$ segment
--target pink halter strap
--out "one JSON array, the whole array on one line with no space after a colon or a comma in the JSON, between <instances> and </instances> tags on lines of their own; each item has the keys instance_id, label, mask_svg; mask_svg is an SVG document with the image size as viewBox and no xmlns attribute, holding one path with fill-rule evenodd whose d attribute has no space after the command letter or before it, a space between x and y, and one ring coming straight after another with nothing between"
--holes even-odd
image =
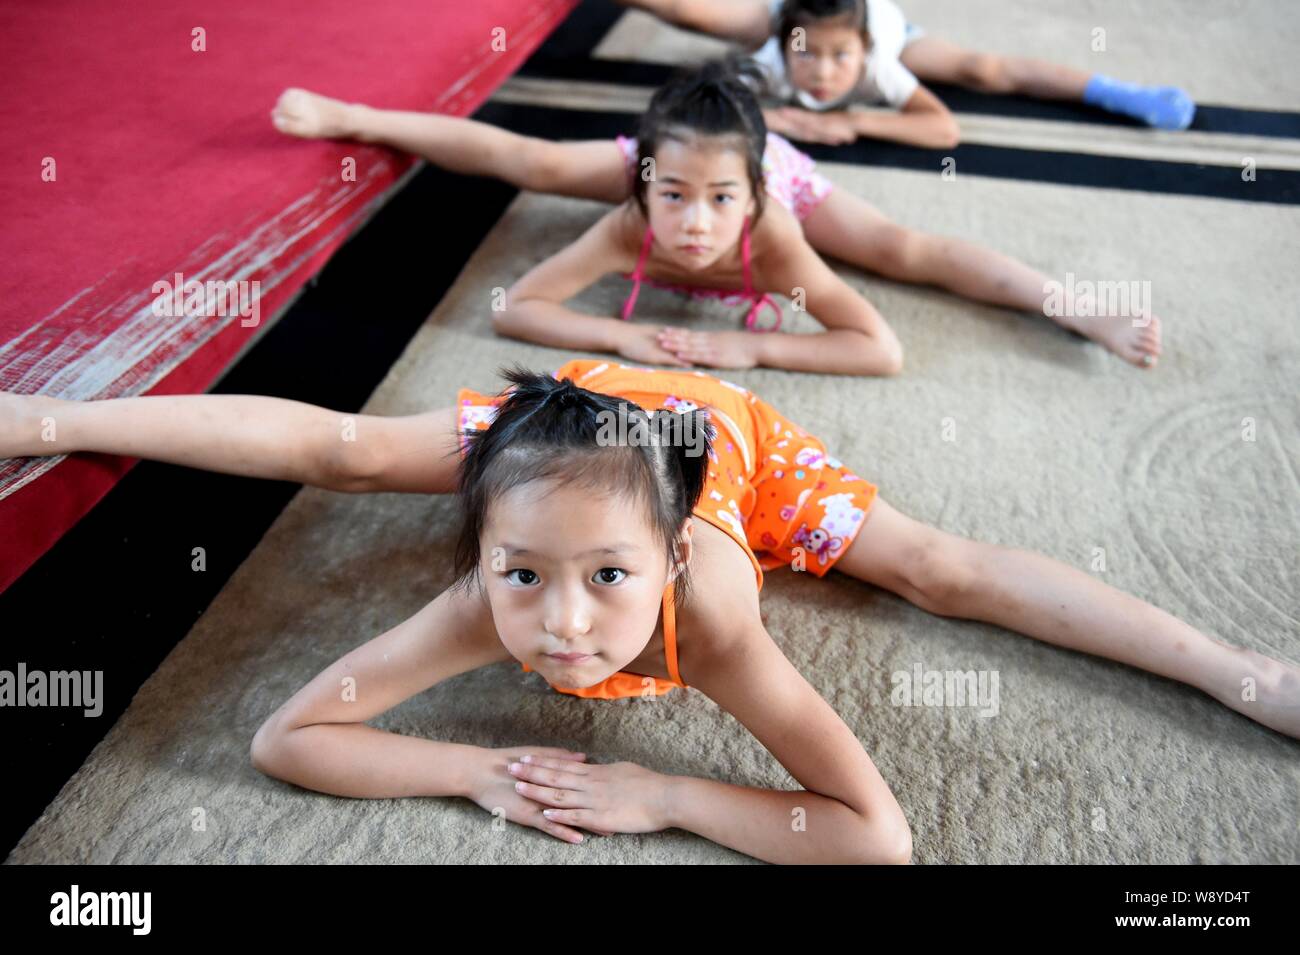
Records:
<instances>
[{"instance_id":1,"label":"pink halter strap","mask_svg":"<svg viewBox=\"0 0 1300 955\"><path fill-rule=\"evenodd\" d=\"M635 268L631 276L634 283L633 288L624 305L621 316L623 320L630 320L639 292L643 276L644 265L650 250L653 236L651 227L647 226L643 242Z\"/></svg>"},{"instance_id":2,"label":"pink halter strap","mask_svg":"<svg viewBox=\"0 0 1300 955\"><path fill-rule=\"evenodd\" d=\"M775 332L780 328L782 317L780 306L771 298L770 294L764 293L761 298L757 298L746 317L745 324L748 330L762 332ZM742 235L742 256L745 279L745 294L753 299L755 295L751 278L749 216L745 217ZM765 306L771 307L776 317L775 324L769 328L761 328L756 326L757 315L760 309Z\"/></svg>"},{"instance_id":3,"label":"pink halter strap","mask_svg":"<svg viewBox=\"0 0 1300 955\"><path fill-rule=\"evenodd\" d=\"M783 318L780 307L766 292L759 297L753 287L751 272L751 253L749 219L746 215L742 233L742 257L745 284L744 295L754 300L745 320L746 329L757 332L776 332L780 327ZM629 277L635 283L623 306L621 317L625 321L631 318L644 276L644 266L652 244L654 234L648 225L635 268ZM757 314L764 307L770 307L775 316L775 323L770 327L757 327Z\"/></svg>"}]
</instances>

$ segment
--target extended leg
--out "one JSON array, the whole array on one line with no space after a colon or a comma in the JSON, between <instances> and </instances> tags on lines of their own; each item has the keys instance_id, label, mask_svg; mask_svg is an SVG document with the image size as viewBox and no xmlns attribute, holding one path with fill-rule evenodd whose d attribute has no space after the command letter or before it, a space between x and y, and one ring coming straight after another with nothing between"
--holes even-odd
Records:
<instances>
[{"instance_id":1,"label":"extended leg","mask_svg":"<svg viewBox=\"0 0 1300 955\"><path fill-rule=\"evenodd\" d=\"M390 417L343 413L287 399L250 395L148 396L90 401L74 401L0 393L0 457L43 456L90 451L155 460L222 473L301 483L343 492L404 491L419 493L449 493L455 490L455 470L458 462L455 413L452 407L413 416Z\"/></svg>"},{"instance_id":2,"label":"extended leg","mask_svg":"<svg viewBox=\"0 0 1300 955\"><path fill-rule=\"evenodd\" d=\"M1288 736L1300 738L1300 668L1252 651L1216 641L1171 615L1067 565L1033 552L976 542L935 529L904 516L877 497L863 527L835 568L894 592L932 613L992 623L1055 645L1125 663L1196 687L1233 709ZM1255 699L1243 699L1243 684L1249 679Z\"/></svg>"},{"instance_id":3,"label":"extended leg","mask_svg":"<svg viewBox=\"0 0 1300 955\"><path fill-rule=\"evenodd\" d=\"M615 0L625 6L639 8L681 28L727 40L734 40L752 51L760 47L767 39L771 31L769 8L767 0Z\"/></svg>"},{"instance_id":4,"label":"extended leg","mask_svg":"<svg viewBox=\"0 0 1300 955\"><path fill-rule=\"evenodd\" d=\"M482 122L438 114L376 109L360 104L351 104L292 87L282 94L271 115L278 130L298 137L352 139L385 145L423 157L438 167L457 173L496 177L524 190L593 199L616 204L631 194L623 154L614 140L558 142L520 135Z\"/></svg>"},{"instance_id":5,"label":"extended leg","mask_svg":"<svg viewBox=\"0 0 1300 955\"><path fill-rule=\"evenodd\" d=\"M924 82L950 83L989 93L1016 93L1048 99L1079 101L1131 117L1160 128L1180 130L1189 127L1195 115L1195 103L1185 91L1171 86L1147 86L1122 82L1100 74L1093 74L1042 60L970 51L938 37L922 36L906 46L900 57L902 63Z\"/></svg>"},{"instance_id":6,"label":"extended leg","mask_svg":"<svg viewBox=\"0 0 1300 955\"><path fill-rule=\"evenodd\" d=\"M802 223L808 242L821 253L899 281L937 286L974 300L1045 315L1050 280L1040 272L1008 256L961 239L925 233L896 224L868 202L842 188L835 188ZM1160 353L1160 319L1153 315L1137 317L1125 315L1084 317L1090 310L1075 308L1072 302L1061 302L1060 314L1049 316L1058 324L1096 341L1114 353L1140 367L1153 367Z\"/></svg>"},{"instance_id":7,"label":"extended leg","mask_svg":"<svg viewBox=\"0 0 1300 955\"><path fill-rule=\"evenodd\" d=\"M923 36L908 44L900 56L901 62L923 82L937 82L963 86L985 92L1009 94L1015 93L1050 99L1081 100L1090 77L1089 73L1041 60L1007 56L971 51L937 37Z\"/></svg>"}]
</instances>

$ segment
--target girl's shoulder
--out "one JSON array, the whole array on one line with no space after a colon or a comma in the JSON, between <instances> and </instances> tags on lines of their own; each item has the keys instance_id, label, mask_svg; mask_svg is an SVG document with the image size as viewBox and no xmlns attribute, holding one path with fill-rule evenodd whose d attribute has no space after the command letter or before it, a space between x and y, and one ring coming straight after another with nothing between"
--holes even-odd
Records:
<instances>
[{"instance_id":1,"label":"girl's shoulder","mask_svg":"<svg viewBox=\"0 0 1300 955\"><path fill-rule=\"evenodd\" d=\"M755 625L761 627L758 588L752 562L736 541L723 531L696 516L693 520L692 551L689 565L690 585L686 602L677 609L677 641L680 669L686 682L691 683L692 663L696 667L705 666L715 650Z\"/></svg>"},{"instance_id":2,"label":"girl's shoulder","mask_svg":"<svg viewBox=\"0 0 1300 955\"><path fill-rule=\"evenodd\" d=\"M634 267L640 248L640 236L636 235L637 212L627 210L624 203L606 211L577 237L566 242L543 262L539 263L517 283L516 292L526 287L529 292L537 292L536 286L561 285L571 288L575 279L590 282L601 276L616 272L628 272Z\"/></svg>"},{"instance_id":3,"label":"girl's shoulder","mask_svg":"<svg viewBox=\"0 0 1300 955\"><path fill-rule=\"evenodd\" d=\"M810 249L801 224L795 215L773 198L768 197L763 213L751 228L751 265L757 282L763 275L784 270L778 267L792 259L792 253Z\"/></svg>"},{"instance_id":4,"label":"girl's shoulder","mask_svg":"<svg viewBox=\"0 0 1300 955\"><path fill-rule=\"evenodd\" d=\"M608 211L602 220L610 238L621 254L638 256L649 224L634 200L628 199Z\"/></svg>"}]
</instances>

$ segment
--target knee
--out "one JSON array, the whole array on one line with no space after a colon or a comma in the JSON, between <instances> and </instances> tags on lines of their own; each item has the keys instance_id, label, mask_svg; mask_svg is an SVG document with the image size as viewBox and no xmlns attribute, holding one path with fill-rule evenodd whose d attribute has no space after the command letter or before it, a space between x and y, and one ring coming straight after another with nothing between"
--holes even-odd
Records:
<instances>
[{"instance_id":1,"label":"knee","mask_svg":"<svg viewBox=\"0 0 1300 955\"><path fill-rule=\"evenodd\" d=\"M882 237L881 250L877 263L879 271L891 277L913 280L921 272L924 259L927 253L927 237L922 233L897 225L890 225Z\"/></svg>"},{"instance_id":2,"label":"knee","mask_svg":"<svg viewBox=\"0 0 1300 955\"><path fill-rule=\"evenodd\" d=\"M961 73L964 84L985 92L1004 93L1011 91L1011 83L1002 58L992 54L979 53L973 54L961 62Z\"/></svg>"},{"instance_id":3,"label":"knee","mask_svg":"<svg viewBox=\"0 0 1300 955\"><path fill-rule=\"evenodd\" d=\"M943 616L961 616L978 578L978 572L971 556L973 542L938 531L928 535L903 555L903 574L914 603L931 613Z\"/></svg>"}]
</instances>

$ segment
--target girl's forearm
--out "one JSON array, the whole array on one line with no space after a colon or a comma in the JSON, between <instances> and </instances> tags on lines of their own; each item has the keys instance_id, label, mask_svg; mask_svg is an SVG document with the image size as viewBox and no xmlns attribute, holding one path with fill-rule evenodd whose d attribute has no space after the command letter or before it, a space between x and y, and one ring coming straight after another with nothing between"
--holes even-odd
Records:
<instances>
[{"instance_id":1,"label":"girl's forearm","mask_svg":"<svg viewBox=\"0 0 1300 955\"><path fill-rule=\"evenodd\" d=\"M687 830L763 861L781 864L848 864L903 863L910 861L910 833L905 826L872 823L838 800L803 790L789 791L767 790L693 777L672 777L668 798L669 826Z\"/></svg>"},{"instance_id":2,"label":"girl's forearm","mask_svg":"<svg viewBox=\"0 0 1300 955\"><path fill-rule=\"evenodd\" d=\"M18 433L13 447L5 446L0 456L45 456L83 451L123 455L238 475L316 484L325 481L332 456L365 439L356 427L357 415L346 415L293 400L251 395L178 395L75 401L43 398Z\"/></svg>"},{"instance_id":3,"label":"girl's forearm","mask_svg":"<svg viewBox=\"0 0 1300 955\"><path fill-rule=\"evenodd\" d=\"M559 348L617 353L623 337L634 327L633 323L614 318L591 316L553 302L530 299L511 304L507 310L493 313L493 327L498 334Z\"/></svg>"},{"instance_id":4,"label":"girl's forearm","mask_svg":"<svg viewBox=\"0 0 1300 955\"><path fill-rule=\"evenodd\" d=\"M339 796L362 798L394 798L416 796L469 796L487 751L479 747L411 737L380 730L363 723L312 724L285 731L258 733L252 748L253 765L263 773L304 788Z\"/></svg>"},{"instance_id":5,"label":"girl's forearm","mask_svg":"<svg viewBox=\"0 0 1300 955\"><path fill-rule=\"evenodd\" d=\"M900 142L925 148L943 149L956 147L960 139L960 130L956 122L950 115L934 112L904 112L873 111L869 112L855 112L854 124L861 135Z\"/></svg>"},{"instance_id":6,"label":"girl's forearm","mask_svg":"<svg viewBox=\"0 0 1300 955\"><path fill-rule=\"evenodd\" d=\"M783 333L764 333L759 343L759 363L765 367L831 374L888 376L901 372L902 360L901 346L891 332L878 336L869 336L861 331L839 328L811 334Z\"/></svg>"}]
</instances>

